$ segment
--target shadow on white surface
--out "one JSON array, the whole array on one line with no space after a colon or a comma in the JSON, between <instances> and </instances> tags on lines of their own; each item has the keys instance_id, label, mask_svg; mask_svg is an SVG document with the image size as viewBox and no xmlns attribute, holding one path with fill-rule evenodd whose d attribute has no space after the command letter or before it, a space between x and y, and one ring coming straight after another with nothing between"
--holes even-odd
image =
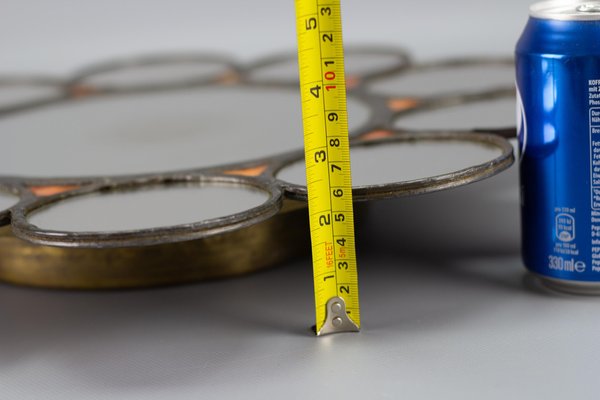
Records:
<instances>
[{"instance_id":1,"label":"shadow on white surface","mask_svg":"<svg viewBox=\"0 0 600 400\"><path fill-rule=\"evenodd\" d=\"M438 194L373 204L359 232L359 265L363 319L363 332L316 339L309 331L313 316L311 268L309 259L298 260L272 270L238 279L167 288L131 291L81 292L52 291L0 286L0 314L4 320L0 332L0 385L7 398L84 398L150 398L195 398L199 394L216 398L226 396L256 398L291 391L290 398L305 398L317 387L323 394L346 393L349 398L385 398L387 393L405 393L426 398L452 393L478 377L482 385L494 383L498 377L526 380L536 378L527 371L574 356L564 340L588 340L584 330L598 328L587 316L596 314L598 299L556 295L529 283L519 258L518 202L515 168L489 181ZM370 379L379 385L376 391L363 387L336 391L325 377L335 373L359 379ZM515 388L511 384L488 398L502 398ZM578 361L597 366L597 358L587 353ZM514 370L506 369L515 357L520 359ZM439 386L429 384L433 378L439 382Z\"/></svg>"}]
</instances>

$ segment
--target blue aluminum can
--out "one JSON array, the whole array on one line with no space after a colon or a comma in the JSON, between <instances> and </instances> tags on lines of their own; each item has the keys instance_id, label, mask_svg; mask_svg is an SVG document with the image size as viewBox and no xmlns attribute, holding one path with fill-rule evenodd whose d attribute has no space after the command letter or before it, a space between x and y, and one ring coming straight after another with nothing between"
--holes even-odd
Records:
<instances>
[{"instance_id":1,"label":"blue aluminum can","mask_svg":"<svg viewBox=\"0 0 600 400\"><path fill-rule=\"evenodd\" d=\"M529 20L516 48L517 115L519 132L523 259L527 268L543 279L544 283L557 289L584 294L600 294L600 1L545 1L531 6Z\"/></svg>"}]
</instances>

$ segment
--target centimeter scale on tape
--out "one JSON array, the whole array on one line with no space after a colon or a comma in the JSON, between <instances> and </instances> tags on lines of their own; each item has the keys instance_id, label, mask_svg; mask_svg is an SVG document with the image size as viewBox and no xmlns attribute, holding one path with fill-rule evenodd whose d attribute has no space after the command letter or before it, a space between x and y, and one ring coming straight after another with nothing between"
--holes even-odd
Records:
<instances>
[{"instance_id":1,"label":"centimeter scale on tape","mask_svg":"<svg viewBox=\"0 0 600 400\"><path fill-rule=\"evenodd\" d=\"M355 249L354 222L345 81L340 0L295 0L298 44L298 55L303 122L306 171L312 251L316 317L316 332L319 336L331 333L358 331L360 326L357 267Z\"/></svg>"}]
</instances>

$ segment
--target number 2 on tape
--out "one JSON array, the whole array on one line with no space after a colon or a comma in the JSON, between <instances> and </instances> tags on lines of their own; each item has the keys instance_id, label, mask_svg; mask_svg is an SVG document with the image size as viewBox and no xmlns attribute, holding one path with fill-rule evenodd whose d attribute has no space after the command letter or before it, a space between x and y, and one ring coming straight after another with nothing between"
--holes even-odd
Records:
<instances>
[{"instance_id":1,"label":"number 2 on tape","mask_svg":"<svg viewBox=\"0 0 600 400\"><path fill-rule=\"evenodd\" d=\"M306 172L309 207L316 317L316 331L318 335L340 332L358 331L360 326L357 267L355 251L354 221L345 83L341 17L341 8L339 0L295 0L298 44L298 55L303 122Z\"/></svg>"}]
</instances>

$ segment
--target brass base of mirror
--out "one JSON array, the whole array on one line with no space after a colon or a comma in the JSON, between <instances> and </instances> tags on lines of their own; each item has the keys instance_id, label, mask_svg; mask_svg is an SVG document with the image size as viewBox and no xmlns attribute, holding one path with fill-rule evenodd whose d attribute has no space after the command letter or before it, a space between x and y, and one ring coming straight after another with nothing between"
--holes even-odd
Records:
<instances>
[{"instance_id":1,"label":"brass base of mirror","mask_svg":"<svg viewBox=\"0 0 600 400\"><path fill-rule=\"evenodd\" d=\"M21 285L65 289L110 289L147 287L188 283L211 279L228 278L268 268L296 256L310 252L306 203L287 201L283 210L273 218L243 229L202 239L148 246L117 248L67 248L33 244L13 236L10 226L0 227L0 281Z\"/></svg>"}]
</instances>

